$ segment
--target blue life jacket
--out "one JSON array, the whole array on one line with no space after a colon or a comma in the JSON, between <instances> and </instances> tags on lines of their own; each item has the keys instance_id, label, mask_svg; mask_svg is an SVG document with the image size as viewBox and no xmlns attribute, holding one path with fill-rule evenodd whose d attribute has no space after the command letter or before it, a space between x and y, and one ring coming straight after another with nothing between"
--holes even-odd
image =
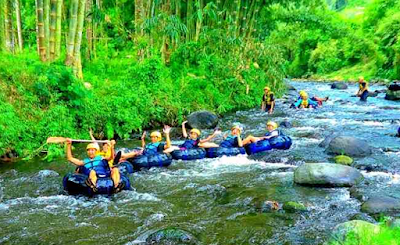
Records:
<instances>
[{"instance_id":1,"label":"blue life jacket","mask_svg":"<svg viewBox=\"0 0 400 245\"><path fill-rule=\"evenodd\" d=\"M264 135L268 137L269 136L274 132L278 132L278 135L276 136L278 136L282 135L282 131L278 129L276 129L270 132L268 132Z\"/></svg>"},{"instance_id":2,"label":"blue life jacket","mask_svg":"<svg viewBox=\"0 0 400 245\"><path fill-rule=\"evenodd\" d=\"M186 140L183 144L182 143L179 147L187 149L197 148L200 140L199 139L193 140L194 139L190 139Z\"/></svg>"},{"instance_id":3,"label":"blue life jacket","mask_svg":"<svg viewBox=\"0 0 400 245\"><path fill-rule=\"evenodd\" d=\"M238 147L238 143L237 136L233 135L229 135L225 140L221 142L220 147L230 148L234 147Z\"/></svg>"},{"instance_id":4,"label":"blue life jacket","mask_svg":"<svg viewBox=\"0 0 400 245\"><path fill-rule=\"evenodd\" d=\"M86 158L82 161L84 161L84 165L82 170L83 174L88 175L89 175L90 171L93 170L94 170L99 177L106 177L110 176L110 171L109 166L107 161L105 160L100 156L96 156L94 159Z\"/></svg>"},{"instance_id":5,"label":"blue life jacket","mask_svg":"<svg viewBox=\"0 0 400 245\"><path fill-rule=\"evenodd\" d=\"M149 143L145 146L144 155L153 155L158 153L159 151L158 149L161 143L162 142L158 142L154 143Z\"/></svg>"}]
</instances>

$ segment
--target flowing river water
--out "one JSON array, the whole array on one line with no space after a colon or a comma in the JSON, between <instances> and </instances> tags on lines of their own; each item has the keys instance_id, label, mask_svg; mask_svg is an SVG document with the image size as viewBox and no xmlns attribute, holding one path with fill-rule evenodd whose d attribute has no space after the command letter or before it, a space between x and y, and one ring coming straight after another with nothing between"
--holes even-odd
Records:
<instances>
[{"instance_id":1,"label":"flowing river water","mask_svg":"<svg viewBox=\"0 0 400 245\"><path fill-rule=\"evenodd\" d=\"M331 158L319 145L326 137L339 133L364 139L375 148L373 156L355 159L354 166L362 170L369 192L384 192L400 199L400 138L393 137L400 123L400 103L384 100L384 93L368 99L367 103L360 103L357 98L350 96L356 93L357 87L353 84L346 90L332 90L328 83L290 82L297 90L304 89L313 95L330 97L321 109L291 110L286 99L278 99L276 112L271 116L257 109L237 112L226 116L220 121L220 127L226 131L234 122L244 126L244 134L260 135L264 133L266 121L286 122L292 126L281 129L293 139L292 149L285 151L272 151L252 156L225 157L192 161L174 161L169 168L155 168L130 175L133 190L122 192L110 197L104 196L89 197L67 195L63 190L62 177L75 168L64 159L48 162L38 159L0 165L0 244L147 244L146 239L157 230L168 228L176 228L191 234L193 244L321 244L327 241L334 226L349 220L360 212L361 202L350 195L349 188L320 188L300 186L293 183L293 173L296 167L306 162L330 162ZM282 203L291 201L303 204L308 209L302 212L276 211L265 208L267 200ZM140 146L138 141L118 142L117 148ZM75 150L77 157L84 158L83 144ZM378 85L371 85L372 90L386 89ZM297 98L293 90L288 97ZM168 241L162 244L178 244Z\"/></svg>"}]
</instances>

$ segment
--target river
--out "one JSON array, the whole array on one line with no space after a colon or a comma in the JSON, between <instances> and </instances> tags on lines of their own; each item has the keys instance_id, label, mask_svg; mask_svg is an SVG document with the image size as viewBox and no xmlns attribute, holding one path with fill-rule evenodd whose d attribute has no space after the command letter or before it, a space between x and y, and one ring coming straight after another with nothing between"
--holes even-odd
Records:
<instances>
[{"instance_id":1,"label":"river","mask_svg":"<svg viewBox=\"0 0 400 245\"><path fill-rule=\"evenodd\" d=\"M400 138L393 137L400 123L400 103L384 100L384 92L364 103L351 96L357 92L357 85L351 84L347 90L332 90L328 83L290 82L298 90L305 89L310 95L329 96L329 100L319 109L294 110L282 99L278 99L276 111L272 116L257 109L236 112L225 116L218 126L227 131L233 123L240 123L244 128L244 134L260 135L264 133L266 121L288 122L291 126L282 130L293 139L292 149L285 151L276 150L254 156L225 157L192 161L174 161L169 168L155 168L130 175L133 190L119 193L111 197L99 196L92 198L68 195L63 191L62 177L75 168L64 159L47 162L38 158L0 166L0 244L144 244L148 236L158 230L166 228L178 228L193 236L192 242L200 244L321 244L327 240L334 226L349 220L360 212L361 202L351 196L348 188L317 188L300 186L293 183L293 171L304 162L332 162L331 157L318 145L329 135L339 133L364 139L376 149L371 157L355 159L354 166L361 170L371 190L377 192L384 191L400 199ZM292 201L303 204L308 210L302 212L274 211L264 207L267 200L282 203ZM139 146L139 141L118 142L117 148ZM75 151L80 159L85 155L82 144ZM386 87L372 84L371 90L380 90Z\"/></svg>"}]
</instances>

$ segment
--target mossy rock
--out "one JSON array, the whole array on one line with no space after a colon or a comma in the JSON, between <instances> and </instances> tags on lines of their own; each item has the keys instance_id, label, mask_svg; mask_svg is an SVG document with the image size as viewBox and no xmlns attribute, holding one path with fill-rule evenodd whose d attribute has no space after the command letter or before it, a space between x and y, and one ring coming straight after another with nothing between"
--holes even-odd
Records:
<instances>
[{"instance_id":1,"label":"mossy rock","mask_svg":"<svg viewBox=\"0 0 400 245\"><path fill-rule=\"evenodd\" d=\"M349 166L353 163L353 159L351 157L344 155L339 155L335 157L334 158L335 163Z\"/></svg>"},{"instance_id":2,"label":"mossy rock","mask_svg":"<svg viewBox=\"0 0 400 245\"><path fill-rule=\"evenodd\" d=\"M290 201L285 203L284 202L283 208L285 211L294 213L295 212L303 212L307 211L307 207L302 204L297 202Z\"/></svg>"}]
</instances>

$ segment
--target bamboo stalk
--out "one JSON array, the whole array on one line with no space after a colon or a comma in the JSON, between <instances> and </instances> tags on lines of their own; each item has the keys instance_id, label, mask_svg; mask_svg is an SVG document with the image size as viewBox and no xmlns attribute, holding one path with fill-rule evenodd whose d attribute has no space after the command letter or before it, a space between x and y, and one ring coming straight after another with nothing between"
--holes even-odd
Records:
<instances>
[{"instance_id":1,"label":"bamboo stalk","mask_svg":"<svg viewBox=\"0 0 400 245\"><path fill-rule=\"evenodd\" d=\"M200 19L198 15L196 15L197 20L196 23L196 30L195 41L197 42L199 38L202 26L203 20L204 16L203 15ZM201 11L201 15L202 14L203 8L204 7L203 0L198 0L198 4L199 8L197 11Z\"/></svg>"},{"instance_id":2,"label":"bamboo stalk","mask_svg":"<svg viewBox=\"0 0 400 245\"><path fill-rule=\"evenodd\" d=\"M49 59L50 55L49 41L51 40L49 39L50 33L50 0L43 0L43 8L44 14L43 12L44 20L44 29L45 35L44 37L46 49L46 54L47 60Z\"/></svg>"},{"instance_id":3,"label":"bamboo stalk","mask_svg":"<svg viewBox=\"0 0 400 245\"><path fill-rule=\"evenodd\" d=\"M18 42L19 50L22 51L23 49L23 45L22 28L21 14L20 7L20 0L15 0L15 8L16 18L17 32Z\"/></svg>"},{"instance_id":4,"label":"bamboo stalk","mask_svg":"<svg viewBox=\"0 0 400 245\"><path fill-rule=\"evenodd\" d=\"M192 36L192 32L196 30L194 30L193 21L193 0L187 0L187 17L186 15L187 21L187 28L188 30L186 36L186 41L189 42L191 40Z\"/></svg>"},{"instance_id":5,"label":"bamboo stalk","mask_svg":"<svg viewBox=\"0 0 400 245\"><path fill-rule=\"evenodd\" d=\"M56 31L55 50L55 59L59 58L61 53L61 42L62 24L62 14L63 0L57 0L57 4L56 19Z\"/></svg>"},{"instance_id":6,"label":"bamboo stalk","mask_svg":"<svg viewBox=\"0 0 400 245\"><path fill-rule=\"evenodd\" d=\"M70 5L70 18L68 35L67 42L67 50L66 65L71 66L74 64L74 50L75 40L77 25L77 17L79 2L78 0L71 0Z\"/></svg>"},{"instance_id":7,"label":"bamboo stalk","mask_svg":"<svg viewBox=\"0 0 400 245\"><path fill-rule=\"evenodd\" d=\"M92 55L93 43L93 20L92 15L93 17L93 4L92 0L87 0L86 5L86 9L89 14L87 15L86 22L87 22L86 29L86 34L87 44L88 46L86 55L87 59L91 59Z\"/></svg>"},{"instance_id":8,"label":"bamboo stalk","mask_svg":"<svg viewBox=\"0 0 400 245\"><path fill-rule=\"evenodd\" d=\"M86 0L79 0L79 5L77 21L77 25L75 38L74 51L74 64L75 74L77 78L82 79L83 77L81 62L81 57L80 46L81 48L82 35L85 17L85 12Z\"/></svg>"},{"instance_id":9,"label":"bamboo stalk","mask_svg":"<svg viewBox=\"0 0 400 245\"><path fill-rule=\"evenodd\" d=\"M55 59L55 52L56 34L57 8L57 0L51 0L50 5L50 18L49 37L49 46L50 52L49 60L52 61Z\"/></svg>"},{"instance_id":10,"label":"bamboo stalk","mask_svg":"<svg viewBox=\"0 0 400 245\"><path fill-rule=\"evenodd\" d=\"M43 0L37 0L37 24L38 36L39 50L39 54L40 58L42 61L46 61L47 59L45 41L45 32L44 27L43 4Z\"/></svg>"}]
</instances>

